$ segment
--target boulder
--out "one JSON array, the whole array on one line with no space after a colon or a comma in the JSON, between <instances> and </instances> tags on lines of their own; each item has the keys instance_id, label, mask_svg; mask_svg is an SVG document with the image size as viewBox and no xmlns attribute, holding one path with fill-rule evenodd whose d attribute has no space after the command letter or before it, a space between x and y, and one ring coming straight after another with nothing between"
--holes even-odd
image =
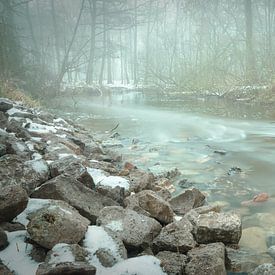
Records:
<instances>
[{"instance_id":1,"label":"boulder","mask_svg":"<svg viewBox=\"0 0 275 275\"><path fill-rule=\"evenodd\" d=\"M125 188L118 186L117 186L113 188L109 186L97 185L96 187L96 191L102 195L110 198L118 203L119 205L124 206L124 201L125 197L128 192L125 191Z\"/></svg>"},{"instance_id":2,"label":"boulder","mask_svg":"<svg viewBox=\"0 0 275 275\"><path fill-rule=\"evenodd\" d=\"M222 242L225 244L237 244L241 237L242 231L241 220L239 216L235 214L230 213L226 213L208 212L210 213L202 214L198 215L197 219L195 219L194 234L195 238L198 243L203 243Z\"/></svg>"},{"instance_id":3,"label":"boulder","mask_svg":"<svg viewBox=\"0 0 275 275\"><path fill-rule=\"evenodd\" d=\"M97 224L109 229L117 234L123 241L127 249L147 247L159 233L161 229L161 226L156 220L140 214L132 210L128 209L124 209L118 206L113 206L111 207L106 207L101 210L99 216L97 220Z\"/></svg>"},{"instance_id":4,"label":"boulder","mask_svg":"<svg viewBox=\"0 0 275 275\"><path fill-rule=\"evenodd\" d=\"M0 251L6 248L9 244L8 240L7 235L4 230L0 228Z\"/></svg>"},{"instance_id":5,"label":"boulder","mask_svg":"<svg viewBox=\"0 0 275 275\"><path fill-rule=\"evenodd\" d=\"M183 254L180 254L175 252L165 251L161 251L163 252L159 252L156 256L161 262L160 264L163 269L167 274L180 275L184 274L185 270L185 267L187 263L187 256Z\"/></svg>"},{"instance_id":6,"label":"boulder","mask_svg":"<svg viewBox=\"0 0 275 275\"><path fill-rule=\"evenodd\" d=\"M158 236L154 239L153 244L153 251L156 253L160 251L167 251L185 253L196 246L197 244L193 237L192 233L193 227L191 223L185 218L183 218L179 221L174 222L169 224L163 228Z\"/></svg>"},{"instance_id":7,"label":"boulder","mask_svg":"<svg viewBox=\"0 0 275 275\"><path fill-rule=\"evenodd\" d=\"M155 218L160 222L164 224L172 223L174 214L172 209L169 203L164 200L161 196L157 195L154 191L148 190L144 190L136 194L138 201L140 207L149 213L151 217Z\"/></svg>"},{"instance_id":8,"label":"boulder","mask_svg":"<svg viewBox=\"0 0 275 275\"><path fill-rule=\"evenodd\" d=\"M136 193L142 190L150 190L153 188L155 179L154 175L152 173L148 173L141 170L135 169L131 171L129 176L130 182L130 191Z\"/></svg>"},{"instance_id":9,"label":"boulder","mask_svg":"<svg viewBox=\"0 0 275 275\"><path fill-rule=\"evenodd\" d=\"M73 208L66 203L61 201L54 202L55 203L43 208L32 214L30 221L27 226L27 230L32 240L33 240L37 243L43 247L50 249L58 243L62 243L75 244L79 242L84 236L87 230L89 224L89 220L83 217Z\"/></svg>"},{"instance_id":10,"label":"boulder","mask_svg":"<svg viewBox=\"0 0 275 275\"><path fill-rule=\"evenodd\" d=\"M4 113L0 111L0 128L2 128L2 129L6 128L8 122L8 118L7 117Z\"/></svg>"},{"instance_id":11,"label":"boulder","mask_svg":"<svg viewBox=\"0 0 275 275\"><path fill-rule=\"evenodd\" d=\"M44 263L40 264L36 272L36 275L95 275L96 273L96 268L93 266L86 263L78 262L73 263L67 262L66 263L54 264L46 264Z\"/></svg>"},{"instance_id":12,"label":"boulder","mask_svg":"<svg viewBox=\"0 0 275 275\"><path fill-rule=\"evenodd\" d=\"M15 185L15 184L20 185L26 190L29 195L37 187L47 179L47 176L43 177L35 168L36 164L32 165L32 163L26 163L23 159L16 155L6 154L0 158L0 186Z\"/></svg>"},{"instance_id":13,"label":"boulder","mask_svg":"<svg viewBox=\"0 0 275 275\"><path fill-rule=\"evenodd\" d=\"M118 205L118 203L109 198L104 196L89 188L83 185L82 183L71 177L66 175L61 175L48 181L42 185L31 194L31 197L36 198L61 200L65 201L79 211L81 215L87 218L94 224L96 223L96 220L99 215L100 210L106 206Z\"/></svg>"},{"instance_id":14,"label":"boulder","mask_svg":"<svg viewBox=\"0 0 275 275\"><path fill-rule=\"evenodd\" d=\"M27 205L28 201L28 196L25 190L19 185L10 185L12 186L8 186L0 187L1 190L0 195L0 222L11 221L18 215L22 212L23 212Z\"/></svg>"},{"instance_id":15,"label":"boulder","mask_svg":"<svg viewBox=\"0 0 275 275\"><path fill-rule=\"evenodd\" d=\"M257 267L251 274L254 275L275 275L275 266L272 264L265 263L267 264L263 264Z\"/></svg>"},{"instance_id":16,"label":"boulder","mask_svg":"<svg viewBox=\"0 0 275 275\"><path fill-rule=\"evenodd\" d=\"M3 275L14 275L14 272L10 271L8 267L1 263L1 258L0 261L0 274Z\"/></svg>"},{"instance_id":17,"label":"boulder","mask_svg":"<svg viewBox=\"0 0 275 275\"><path fill-rule=\"evenodd\" d=\"M7 123L6 131L10 133L14 133L17 138L22 138L24 140L28 140L32 137L31 136L28 131L24 128L22 127L21 123L13 119Z\"/></svg>"},{"instance_id":18,"label":"boulder","mask_svg":"<svg viewBox=\"0 0 275 275\"><path fill-rule=\"evenodd\" d=\"M264 263L272 263L274 262L272 258L266 253L262 253L257 251L245 248L235 249L227 247L226 248L226 267L228 271L233 272L243 272L250 273L258 266Z\"/></svg>"},{"instance_id":19,"label":"boulder","mask_svg":"<svg viewBox=\"0 0 275 275\"><path fill-rule=\"evenodd\" d=\"M271 234L267 236L266 239L266 243L267 247L275 246L275 234Z\"/></svg>"},{"instance_id":20,"label":"boulder","mask_svg":"<svg viewBox=\"0 0 275 275\"><path fill-rule=\"evenodd\" d=\"M72 156L70 156L57 160L49 164L50 170L50 174L52 178L53 178L64 173L65 174L73 177L84 184L87 188L95 189L95 184L92 177L90 175L87 171L87 170L82 163L80 159L77 159Z\"/></svg>"},{"instance_id":21,"label":"boulder","mask_svg":"<svg viewBox=\"0 0 275 275\"><path fill-rule=\"evenodd\" d=\"M206 245L201 245L200 247L194 248L188 252L187 256L188 256L190 260L186 266L185 271L185 275L209 275L207 274L216 275L226 275L225 262L225 247L223 243L214 243Z\"/></svg>"},{"instance_id":22,"label":"boulder","mask_svg":"<svg viewBox=\"0 0 275 275\"><path fill-rule=\"evenodd\" d=\"M192 209L195 208L199 207L203 205L205 201L205 196L197 189L193 188L192 190L187 190L183 193L178 195L170 200L169 201L175 213L179 215L183 215L185 214Z\"/></svg>"},{"instance_id":23,"label":"boulder","mask_svg":"<svg viewBox=\"0 0 275 275\"><path fill-rule=\"evenodd\" d=\"M0 110L1 112L5 112L12 108L13 108L13 103L9 100L4 98L0 98Z\"/></svg>"}]
</instances>

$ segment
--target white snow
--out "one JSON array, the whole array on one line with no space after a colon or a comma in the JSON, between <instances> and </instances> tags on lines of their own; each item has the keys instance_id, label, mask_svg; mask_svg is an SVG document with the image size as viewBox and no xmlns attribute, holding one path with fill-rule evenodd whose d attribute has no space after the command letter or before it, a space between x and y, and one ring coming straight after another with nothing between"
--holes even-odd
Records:
<instances>
[{"instance_id":1,"label":"white snow","mask_svg":"<svg viewBox=\"0 0 275 275\"><path fill-rule=\"evenodd\" d=\"M116 176L106 176L104 171L100 169L96 169L87 167L87 170L93 179L96 185L101 185L108 186L113 188L117 186L124 187L122 188L129 189L129 181L126 179L122 177Z\"/></svg>"},{"instance_id":2,"label":"white snow","mask_svg":"<svg viewBox=\"0 0 275 275\"><path fill-rule=\"evenodd\" d=\"M41 160L42 159L42 155L36 152L32 154L32 159L35 160Z\"/></svg>"},{"instance_id":3,"label":"white snow","mask_svg":"<svg viewBox=\"0 0 275 275\"><path fill-rule=\"evenodd\" d=\"M141 256L139 257L131 258L123 261L116 264L111 268L98 269L97 271L97 275L114 275L112 274L121 275L164 275L166 274L162 269L160 265L160 260L153 256Z\"/></svg>"},{"instance_id":4,"label":"white snow","mask_svg":"<svg viewBox=\"0 0 275 275\"><path fill-rule=\"evenodd\" d=\"M57 129L56 128L52 126L44 125L36 123L32 123L34 122L30 123L28 130L29 132L43 134L52 133L56 133L57 131Z\"/></svg>"},{"instance_id":5,"label":"white snow","mask_svg":"<svg viewBox=\"0 0 275 275\"><path fill-rule=\"evenodd\" d=\"M59 263L70 262L74 262L75 260L75 258L70 248L70 245L63 243L58 243L60 244L56 244L52 249L53 254L52 252L49 262L49 264L50 264L54 266Z\"/></svg>"},{"instance_id":6,"label":"white snow","mask_svg":"<svg viewBox=\"0 0 275 275\"><path fill-rule=\"evenodd\" d=\"M56 136L61 138L64 139L68 136L65 134L56 134Z\"/></svg>"},{"instance_id":7,"label":"white snow","mask_svg":"<svg viewBox=\"0 0 275 275\"><path fill-rule=\"evenodd\" d=\"M50 200L44 199L36 199L30 198L27 205L26 209L21 213L12 221L17 222L18 222L26 226L28 226L27 225L29 221L27 218L28 215L44 207L45 206L50 204Z\"/></svg>"},{"instance_id":8,"label":"white snow","mask_svg":"<svg viewBox=\"0 0 275 275\"><path fill-rule=\"evenodd\" d=\"M59 123L68 125L68 124L65 120L61 118L56 118L58 119L54 119L53 122L55 123Z\"/></svg>"},{"instance_id":9,"label":"white snow","mask_svg":"<svg viewBox=\"0 0 275 275\"><path fill-rule=\"evenodd\" d=\"M14 107L10 109L7 111L7 112L9 116L12 116L17 113L24 114L29 114L31 113L27 112L21 110Z\"/></svg>"},{"instance_id":10,"label":"white snow","mask_svg":"<svg viewBox=\"0 0 275 275\"><path fill-rule=\"evenodd\" d=\"M89 253L88 259L89 263L97 267L97 269L105 269L101 264L98 259L95 253L98 249L104 249L109 250L114 257L119 261L123 260L119 252L119 248L117 243L112 239L104 229L103 227L97 226L89 226L85 236L85 238L83 242L84 246Z\"/></svg>"},{"instance_id":11,"label":"white snow","mask_svg":"<svg viewBox=\"0 0 275 275\"><path fill-rule=\"evenodd\" d=\"M26 161L25 164L29 165L35 172L41 175L45 175L43 174L48 173L48 167L46 163L43 159L33 159L35 160Z\"/></svg>"},{"instance_id":12,"label":"white snow","mask_svg":"<svg viewBox=\"0 0 275 275\"><path fill-rule=\"evenodd\" d=\"M15 271L15 274L22 275L35 275L37 269L39 264L33 260L31 258L29 255L32 248L32 244L25 244L24 240L26 236L26 230L20 230L22 231L7 232L8 240L10 244L6 249L0 251L0 257L3 262L10 270Z\"/></svg>"},{"instance_id":13,"label":"white snow","mask_svg":"<svg viewBox=\"0 0 275 275\"><path fill-rule=\"evenodd\" d=\"M58 153L58 158L61 159L66 157L71 156L77 159L78 158L80 157L77 157L77 155L69 153L60 153L59 155Z\"/></svg>"}]
</instances>

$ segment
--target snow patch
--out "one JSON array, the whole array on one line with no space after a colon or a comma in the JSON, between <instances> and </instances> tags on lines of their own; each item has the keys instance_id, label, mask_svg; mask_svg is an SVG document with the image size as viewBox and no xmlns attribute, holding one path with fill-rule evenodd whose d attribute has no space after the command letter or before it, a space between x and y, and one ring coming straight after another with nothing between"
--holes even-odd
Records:
<instances>
[{"instance_id":1,"label":"snow patch","mask_svg":"<svg viewBox=\"0 0 275 275\"><path fill-rule=\"evenodd\" d=\"M31 259L30 254L33 246L30 244L26 244L24 241L26 237L26 230L20 230L22 231L8 232L7 233L9 243L8 247L0 252L0 257L3 262L10 270L15 271L15 274L35 275L38 267L39 263L38 263Z\"/></svg>"},{"instance_id":2,"label":"snow patch","mask_svg":"<svg viewBox=\"0 0 275 275\"><path fill-rule=\"evenodd\" d=\"M29 124L28 131L34 133L43 134L52 133L56 133L57 131L57 129L56 128L52 126L44 125L36 123L33 123L33 122Z\"/></svg>"},{"instance_id":3,"label":"snow patch","mask_svg":"<svg viewBox=\"0 0 275 275\"><path fill-rule=\"evenodd\" d=\"M50 264L54 266L59 263L71 262L75 262L75 258L71 251L70 245L63 243L58 243L60 244L56 244L52 249L53 254L52 252L49 262L49 264Z\"/></svg>"},{"instance_id":4,"label":"snow patch","mask_svg":"<svg viewBox=\"0 0 275 275\"><path fill-rule=\"evenodd\" d=\"M123 231L123 228L122 221L116 220L117 221L112 221L106 225L104 226L112 230L113 231L117 232L118 231Z\"/></svg>"},{"instance_id":5,"label":"snow patch","mask_svg":"<svg viewBox=\"0 0 275 275\"><path fill-rule=\"evenodd\" d=\"M25 164L29 165L35 172L41 175L43 175L49 172L47 171L49 170L47 165L45 161L41 159L33 159L35 160L26 161Z\"/></svg>"}]
</instances>

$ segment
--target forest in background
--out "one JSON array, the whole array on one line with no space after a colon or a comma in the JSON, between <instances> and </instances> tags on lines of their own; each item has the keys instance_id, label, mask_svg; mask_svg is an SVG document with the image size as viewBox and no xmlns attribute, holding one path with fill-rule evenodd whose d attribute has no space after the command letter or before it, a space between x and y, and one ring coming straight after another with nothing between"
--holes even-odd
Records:
<instances>
[{"instance_id":1,"label":"forest in background","mask_svg":"<svg viewBox=\"0 0 275 275\"><path fill-rule=\"evenodd\" d=\"M272 85L274 78L275 63L273 62L275 55L274 35L275 31L275 0L123 0L0 0L0 69L1 79L17 78L23 80L25 87L33 93L45 93L51 88L57 92L65 84L99 85L117 83L128 84L173 86L179 89L208 89L221 86L248 85Z\"/></svg>"}]
</instances>

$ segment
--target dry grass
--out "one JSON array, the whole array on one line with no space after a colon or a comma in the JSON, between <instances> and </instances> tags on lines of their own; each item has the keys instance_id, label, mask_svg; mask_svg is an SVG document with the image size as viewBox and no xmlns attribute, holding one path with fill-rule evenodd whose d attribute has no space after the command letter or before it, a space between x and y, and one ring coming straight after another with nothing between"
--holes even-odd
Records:
<instances>
[{"instance_id":1,"label":"dry grass","mask_svg":"<svg viewBox=\"0 0 275 275\"><path fill-rule=\"evenodd\" d=\"M8 98L14 101L18 101L21 102L28 107L34 108L35 107L41 107L40 102L34 99L30 96L26 94L23 90L19 89L15 83L13 81L9 80L0 80L0 97L3 97Z\"/></svg>"}]
</instances>

